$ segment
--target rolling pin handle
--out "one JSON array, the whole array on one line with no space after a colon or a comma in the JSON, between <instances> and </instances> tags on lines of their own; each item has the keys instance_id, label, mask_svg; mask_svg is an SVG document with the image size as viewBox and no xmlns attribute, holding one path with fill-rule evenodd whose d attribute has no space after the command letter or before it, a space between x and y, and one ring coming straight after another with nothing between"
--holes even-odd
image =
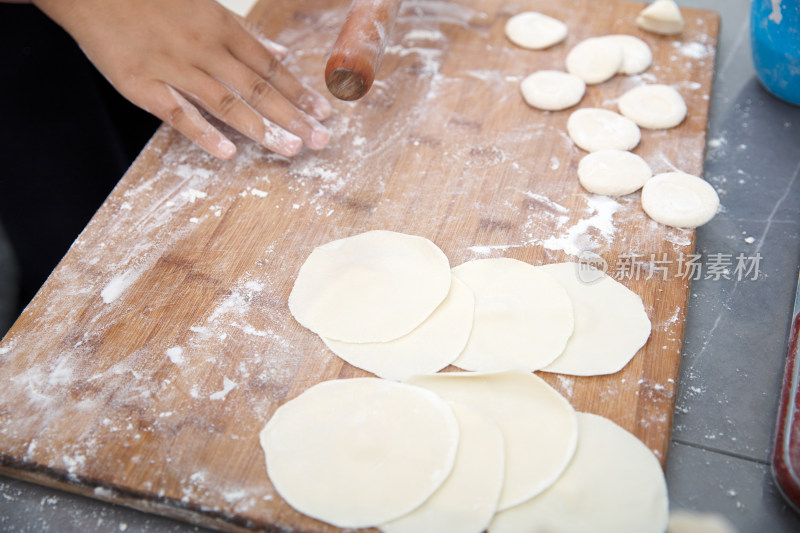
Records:
<instances>
[{"instance_id":1,"label":"rolling pin handle","mask_svg":"<svg viewBox=\"0 0 800 533\"><path fill-rule=\"evenodd\" d=\"M329 90L333 95L342 100L355 100L360 98L368 92L374 80L374 76L370 78L363 77L356 72L350 69L339 67L326 75L326 84Z\"/></svg>"},{"instance_id":2,"label":"rolling pin handle","mask_svg":"<svg viewBox=\"0 0 800 533\"><path fill-rule=\"evenodd\" d=\"M326 66L325 73L326 84L330 92L336 97L343 100L355 100L365 95L371 87L382 58L388 38L394 25L402 0L353 0L340 33L333 47Z\"/></svg>"}]
</instances>

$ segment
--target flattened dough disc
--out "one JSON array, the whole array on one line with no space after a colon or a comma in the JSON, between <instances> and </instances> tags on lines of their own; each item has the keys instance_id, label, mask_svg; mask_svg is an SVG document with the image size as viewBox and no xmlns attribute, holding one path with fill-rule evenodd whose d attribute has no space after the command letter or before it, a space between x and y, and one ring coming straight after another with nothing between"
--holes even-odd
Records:
<instances>
[{"instance_id":1,"label":"flattened dough disc","mask_svg":"<svg viewBox=\"0 0 800 533\"><path fill-rule=\"evenodd\" d=\"M533 532L562 533L663 533L667 526L668 504L665 479L660 464L651 451L634 436L607 419L593 414L578 413L579 439L577 450L571 463L556 483L541 495L527 502L497 514L488 529L489 533L518 533Z\"/></svg>"},{"instance_id":2,"label":"flattened dough disc","mask_svg":"<svg viewBox=\"0 0 800 533\"><path fill-rule=\"evenodd\" d=\"M558 263L539 267L560 282L566 289L573 303L575 319L575 330L561 356L543 370L563 374L584 376L612 374L622 369L646 342L651 332L651 324L640 297L612 278L588 265L576 263Z\"/></svg>"},{"instance_id":3,"label":"flattened dough disc","mask_svg":"<svg viewBox=\"0 0 800 533\"><path fill-rule=\"evenodd\" d=\"M445 298L449 291L451 277L448 258L435 244L425 238L387 231L372 231L330 242L315 249L301 267L289 298L289 308L299 323L321 336L345 342L385 342L405 335L421 324Z\"/></svg>"},{"instance_id":4,"label":"flattened dough disc","mask_svg":"<svg viewBox=\"0 0 800 533\"><path fill-rule=\"evenodd\" d=\"M495 513L498 500L503 485L505 457L503 436L496 423L476 409L465 404L450 403L458 421L460 433L459 447L452 473L440 488L421 506L410 513L394 521L378 526L386 533L481 533L485 530Z\"/></svg>"},{"instance_id":5,"label":"flattened dough disc","mask_svg":"<svg viewBox=\"0 0 800 533\"><path fill-rule=\"evenodd\" d=\"M408 334L395 340L383 343L345 343L323 338L327 346L342 359L355 366L373 373L382 378L400 381L414 375L434 373L451 363L464 349L472 328L474 313L474 297L472 291L456 278L453 278L448 296L425 322Z\"/></svg>"},{"instance_id":6,"label":"flattened dough disc","mask_svg":"<svg viewBox=\"0 0 800 533\"><path fill-rule=\"evenodd\" d=\"M265 454L268 474L279 494L294 508L307 515L343 528L369 527L398 518L422 504L447 478L454 464L459 438L458 424L450 407L439 396L423 389L375 378L357 378L322 382L278 408L259 436Z\"/></svg>"},{"instance_id":7,"label":"flattened dough disc","mask_svg":"<svg viewBox=\"0 0 800 533\"><path fill-rule=\"evenodd\" d=\"M551 363L563 350L573 330L573 313L571 301L564 288L549 275L524 262L509 258L494 258L471 261L453 269L453 274L473 291L475 298L475 317L472 331L464 351L452 364L466 370L481 371L491 371L512 369L537 370Z\"/></svg>"},{"instance_id":8,"label":"flattened dough disc","mask_svg":"<svg viewBox=\"0 0 800 533\"><path fill-rule=\"evenodd\" d=\"M406 382L426 388L451 401L468 404L482 411L495 421L503 434L506 453L505 480L498 507L504 509L518 504L540 493L556 481L566 467L573 455L577 441L577 422L575 413L568 401L539 377L519 370L493 373L442 373L426 376L413 377Z\"/></svg>"}]
</instances>

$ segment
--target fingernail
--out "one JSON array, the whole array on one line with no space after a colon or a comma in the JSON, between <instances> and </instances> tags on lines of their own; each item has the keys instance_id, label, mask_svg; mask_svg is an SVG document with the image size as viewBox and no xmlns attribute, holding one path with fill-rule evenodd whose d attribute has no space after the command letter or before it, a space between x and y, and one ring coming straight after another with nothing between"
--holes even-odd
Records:
<instances>
[{"instance_id":1,"label":"fingernail","mask_svg":"<svg viewBox=\"0 0 800 533\"><path fill-rule=\"evenodd\" d=\"M275 150L282 155L289 157L292 157L298 154L301 150L303 146L302 140L298 137L294 135L289 134L285 140L279 145L279 149Z\"/></svg>"},{"instance_id":2,"label":"fingernail","mask_svg":"<svg viewBox=\"0 0 800 533\"><path fill-rule=\"evenodd\" d=\"M218 143L217 148L219 153L222 158L227 159L233 156L236 152L236 147L232 142L224 138Z\"/></svg>"},{"instance_id":3,"label":"fingernail","mask_svg":"<svg viewBox=\"0 0 800 533\"><path fill-rule=\"evenodd\" d=\"M329 140L330 136L330 132L325 128L321 126L317 126L312 131L311 138L312 144L309 146L314 149L320 149L326 146Z\"/></svg>"}]
</instances>

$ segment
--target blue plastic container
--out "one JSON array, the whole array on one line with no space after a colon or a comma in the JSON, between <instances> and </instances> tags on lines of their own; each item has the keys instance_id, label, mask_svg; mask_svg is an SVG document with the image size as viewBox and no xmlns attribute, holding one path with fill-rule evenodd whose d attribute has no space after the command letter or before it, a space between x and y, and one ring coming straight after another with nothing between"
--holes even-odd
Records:
<instances>
[{"instance_id":1,"label":"blue plastic container","mask_svg":"<svg viewBox=\"0 0 800 533\"><path fill-rule=\"evenodd\" d=\"M756 72L763 85L773 94L786 101L800 106L800 0L752 0L750 24L752 53Z\"/></svg>"}]
</instances>

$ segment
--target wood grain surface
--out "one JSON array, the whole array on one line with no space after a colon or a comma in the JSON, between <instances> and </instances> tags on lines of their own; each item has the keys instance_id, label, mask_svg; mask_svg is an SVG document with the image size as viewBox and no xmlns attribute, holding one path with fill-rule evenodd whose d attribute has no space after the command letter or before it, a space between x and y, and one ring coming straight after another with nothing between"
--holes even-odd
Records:
<instances>
[{"instance_id":1,"label":"wood grain surface","mask_svg":"<svg viewBox=\"0 0 800 533\"><path fill-rule=\"evenodd\" d=\"M545 1L495 0L405 1L372 91L360 102L334 102L331 146L290 160L270 154L237 135L239 154L230 162L215 161L170 128L160 129L0 345L0 464L4 473L224 529L256 528L321 532L335 529L300 515L283 502L268 480L257 435L276 407L321 380L368 375L342 362L290 316L286 301L299 267L316 245L375 228L426 236L442 248L454 266L471 259L506 256L537 264L576 260L587 252L603 258L611 274L642 297L654 328L650 340L625 369L611 376L583 378L541 374L579 410L605 415L640 437L665 463L669 443L690 281L680 261L694 251L694 231L671 229L650 221L642 211L638 192L615 200L591 195L580 187L575 172L582 153L564 133L569 111L543 112L526 107L518 90L521 78L540 68L562 69L567 51L583 38L623 32L643 38L654 50L654 64L643 76L621 76L589 89L581 105L616 109L616 100L625 90L644 83L667 83L678 89L688 104L688 118L676 129L644 132L637 152L658 172L676 169L702 175L706 127L719 20L715 13L684 8L687 29L679 36L663 37L638 31L634 19L642 4L585 0ZM349 4L346 0L258 3L249 17L290 50L289 67L322 93L325 89L322 71ZM532 8L569 23L567 42L538 53L514 47L504 37L504 24L511 15Z\"/></svg>"}]
</instances>

